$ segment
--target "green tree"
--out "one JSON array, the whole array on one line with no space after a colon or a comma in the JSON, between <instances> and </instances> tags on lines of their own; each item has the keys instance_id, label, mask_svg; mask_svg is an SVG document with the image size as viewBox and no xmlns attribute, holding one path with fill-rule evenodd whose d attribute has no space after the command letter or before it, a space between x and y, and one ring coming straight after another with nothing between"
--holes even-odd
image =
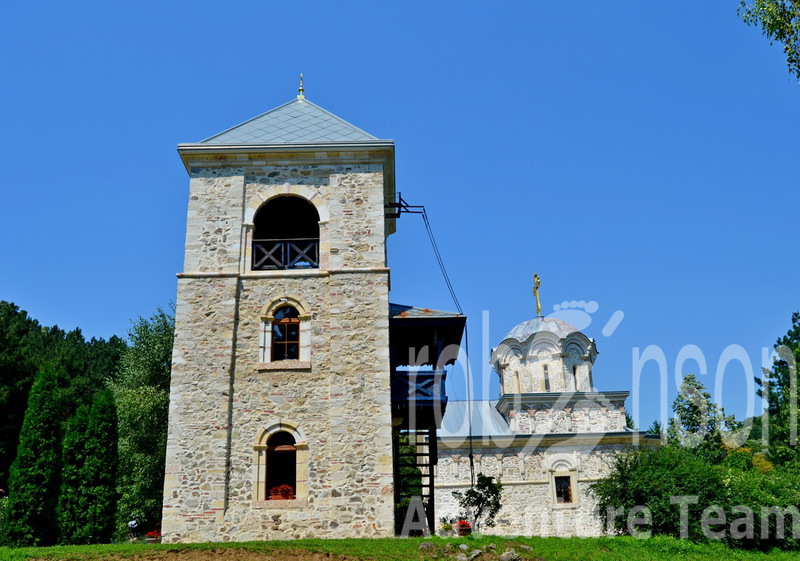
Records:
<instances>
[{"instance_id":1,"label":"green tree","mask_svg":"<svg viewBox=\"0 0 800 561\"><path fill-rule=\"evenodd\" d=\"M776 41L782 44L786 55L789 72L800 79L800 0L741 0L737 11L747 25L760 26L764 35L769 39L771 43Z\"/></svg>"},{"instance_id":2,"label":"green tree","mask_svg":"<svg viewBox=\"0 0 800 561\"><path fill-rule=\"evenodd\" d=\"M471 520L475 531L479 532L483 523L490 527L494 526L494 519L501 506L502 485L499 481L495 482L493 477L478 473L476 485L464 492L454 491L453 495L459 503L465 518Z\"/></svg>"},{"instance_id":3,"label":"green tree","mask_svg":"<svg viewBox=\"0 0 800 561\"><path fill-rule=\"evenodd\" d=\"M41 358L45 353L42 338L42 328L36 321L30 318L14 304L0 300L0 488L7 489L9 470L14 459L31 386L41 363Z\"/></svg>"},{"instance_id":4,"label":"green tree","mask_svg":"<svg viewBox=\"0 0 800 561\"><path fill-rule=\"evenodd\" d=\"M660 420L656 419L650 425L646 431L646 434L663 436L663 429Z\"/></svg>"},{"instance_id":5,"label":"green tree","mask_svg":"<svg viewBox=\"0 0 800 561\"><path fill-rule=\"evenodd\" d=\"M117 449L118 438L116 410L113 395L109 389L97 393L91 407L85 435L85 461L79 470L82 487L83 518L85 522L78 537L81 543L107 543L111 541L115 527Z\"/></svg>"},{"instance_id":6,"label":"green tree","mask_svg":"<svg viewBox=\"0 0 800 561\"><path fill-rule=\"evenodd\" d=\"M95 392L106 385L108 379L112 378L125 345L122 339L113 337L107 341L94 338L87 342L78 328L68 333L56 327L43 327L15 305L4 301L0 301L0 488L7 488L8 470L15 457L29 392L36 374L46 363L53 366L57 375L59 418L64 426L81 405L90 405Z\"/></svg>"},{"instance_id":7,"label":"green tree","mask_svg":"<svg viewBox=\"0 0 800 561\"><path fill-rule=\"evenodd\" d=\"M692 449L714 463L721 461L725 456L723 441L726 436L741 426L733 416L725 415L724 410L715 404L703 385L692 373L683 379L678 396L673 403L674 416L669 421L666 433L669 445Z\"/></svg>"},{"instance_id":8,"label":"green tree","mask_svg":"<svg viewBox=\"0 0 800 561\"><path fill-rule=\"evenodd\" d=\"M797 444L800 421L798 409L800 390L798 386L798 365L800 361L800 313L796 312L792 316L792 325L788 332L776 342L775 349L777 357L771 370L763 370L763 378L756 378L756 382L760 387L757 395L767 400L766 415L768 422L768 450L770 459L777 464L800 463L800 455Z\"/></svg>"},{"instance_id":9,"label":"green tree","mask_svg":"<svg viewBox=\"0 0 800 561\"><path fill-rule=\"evenodd\" d=\"M41 546L54 544L58 536L57 506L59 490L60 454L61 445L59 417L59 405L57 401L57 376L52 366L45 366L37 375L30 392L15 461L11 467L9 483L9 497L7 503L5 538L9 544L21 546Z\"/></svg>"},{"instance_id":10,"label":"green tree","mask_svg":"<svg viewBox=\"0 0 800 561\"><path fill-rule=\"evenodd\" d=\"M81 405L66 425L62 446L62 460L61 485L58 503L59 537L60 543L67 544L82 543L79 538L84 518L82 488L81 469L85 461L86 449L85 443L86 431L89 420L89 408Z\"/></svg>"},{"instance_id":11,"label":"green tree","mask_svg":"<svg viewBox=\"0 0 800 561\"><path fill-rule=\"evenodd\" d=\"M127 522L136 518L145 529L154 529L160 526L167 434L171 359L174 325L174 318L160 307L153 316L147 319L141 317L134 322L129 333L129 345L123 354L118 372L112 386L117 407L119 439L119 463L117 481L119 497L117 512L117 528L120 533L127 533Z\"/></svg>"}]
</instances>

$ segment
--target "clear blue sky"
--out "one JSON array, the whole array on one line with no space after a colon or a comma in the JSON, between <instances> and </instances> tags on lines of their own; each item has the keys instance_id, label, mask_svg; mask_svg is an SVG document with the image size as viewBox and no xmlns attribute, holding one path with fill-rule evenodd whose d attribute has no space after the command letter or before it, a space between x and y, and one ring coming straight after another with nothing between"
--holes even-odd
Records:
<instances>
[{"instance_id":1,"label":"clear blue sky","mask_svg":"<svg viewBox=\"0 0 800 561\"><path fill-rule=\"evenodd\" d=\"M395 139L398 188L409 203L426 205L456 289L470 322L472 366L481 381L482 310L490 311L489 342L494 347L513 326L535 315L530 276L541 275L544 313L563 301L595 301L600 305L585 333L597 339L596 386L606 390L631 389L633 348L657 344L667 358L672 396L677 355L685 345L696 345L707 360L709 386L724 348L740 344L757 370L762 351L789 329L791 312L800 309L797 216L800 181L800 88L787 72L782 51L736 17L736 0L500 2L193 2L6 2L0 9L0 47L4 56L0 101L2 184L0 298L15 302L42 323L101 337L127 333L130 319L173 301L183 250L188 177L175 151L177 142L195 142L294 98L299 72L305 73L307 98L380 138ZM403 216L389 245L394 302L452 310L418 216ZM743 368L733 362L726 371L723 406L743 416L747 385ZM659 407L655 367L645 368L642 425L655 418ZM617 309L625 316L608 338L600 330ZM466 397L456 374L450 384L451 399ZM688 361L683 371L698 371L697 363Z\"/></svg>"}]
</instances>

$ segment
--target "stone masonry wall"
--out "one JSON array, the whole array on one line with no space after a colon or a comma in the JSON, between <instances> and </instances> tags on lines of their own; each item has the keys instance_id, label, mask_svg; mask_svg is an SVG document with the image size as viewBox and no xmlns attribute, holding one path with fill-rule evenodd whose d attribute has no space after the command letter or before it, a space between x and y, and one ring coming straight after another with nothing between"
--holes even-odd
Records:
<instances>
[{"instance_id":1,"label":"stone masonry wall","mask_svg":"<svg viewBox=\"0 0 800 561\"><path fill-rule=\"evenodd\" d=\"M393 503L388 338L388 271L385 267L383 176L380 164L300 166L284 165L192 170L184 275L179 282L163 524L164 541L178 542L373 536L393 534ZM317 206L321 220L321 269L280 271L250 271L245 247L248 215L253 206L283 193L304 196ZM296 427L307 443L307 492L291 501L266 501L255 493L259 483L257 440L266 428L284 422ZM259 343L263 309L283 297L295 298L310 308L310 364L259 363Z\"/></svg>"},{"instance_id":2,"label":"stone masonry wall","mask_svg":"<svg viewBox=\"0 0 800 561\"><path fill-rule=\"evenodd\" d=\"M598 445L574 445L526 448L521 447L505 448L475 448L475 472L497 477L503 485L501 500L502 506L496 518L496 527L481 527L481 533L501 535L530 535L567 537L603 535L601 519L595 514L596 500L589 491L589 485L610 472L614 456L626 448L626 444L602 444ZM459 507L451 492L469 489L470 472L467 449L440 446L436 485L436 520L459 516ZM578 501L571 505L555 504L549 468L559 461L568 463L576 469L577 489L572 490Z\"/></svg>"},{"instance_id":3,"label":"stone masonry wall","mask_svg":"<svg viewBox=\"0 0 800 561\"><path fill-rule=\"evenodd\" d=\"M208 170L194 176L190 182L190 193L187 217L187 232L184 265L184 272L236 272L239 268L241 242L243 173L242 169L221 168Z\"/></svg>"},{"instance_id":4,"label":"stone masonry wall","mask_svg":"<svg viewBox=\"0 0 800 561\"><path fill-rule=\"evenodd\" d=\"M236 280L232 278L209 278L205 279L183 279L179 281L170 399L170 421L168 438L162 530L165 535L184 536L190 526L193 532L202 532L204 528L213 529L224 514L226 471L230 377L235 319Z\"/></svg>"}]
</instances>

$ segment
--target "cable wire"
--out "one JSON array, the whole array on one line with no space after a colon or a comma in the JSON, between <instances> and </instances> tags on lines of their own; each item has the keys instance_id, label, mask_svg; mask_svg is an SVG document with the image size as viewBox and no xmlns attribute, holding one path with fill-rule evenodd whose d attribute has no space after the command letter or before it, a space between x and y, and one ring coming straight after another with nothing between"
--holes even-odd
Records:
<instances>
[{"instance_id":1,"label":"cable wire","mask_svg":"<svg viewBox=\"0 0 800 561\"><path fill-rule=\"evenodd\" d=\"M466 358L465 364L466 368L465 373L467 385L467 407L468 427L469 435L468 439L469 449L470 479L470 487L474 489L475 481L474 456L473 451L472 402L471 395L472 379L470 363L469 346L469 339L467 322L465 322L464 329L464 336L465 342L464 347ZM463 310L459 302L448 274L445 265L434 236L426 210L423 205L422 210L422 216L431 245L448 289L459 314L464 315Z\"/></svg>"}]
</instances>

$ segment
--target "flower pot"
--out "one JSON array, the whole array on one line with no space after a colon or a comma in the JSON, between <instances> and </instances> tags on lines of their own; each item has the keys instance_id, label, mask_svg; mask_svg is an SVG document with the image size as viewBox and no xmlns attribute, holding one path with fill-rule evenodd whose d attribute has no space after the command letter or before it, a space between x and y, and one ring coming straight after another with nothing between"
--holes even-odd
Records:
<instances>
[{"instance_id":1,"label":"flower pot","mask_svg":"<svg viewBox=\"0 0 800 561\"><path fill-rule=\"evenodd\" d=\"M162 540L163 539L159 537L157 538L146 537L148 538L145 538L145 542L149 544L160 544Z\"/></svg>"},{"instance_id":2,"label":"flower pot","mask_svg":"<svg viewBox=\"0 0 800 561\"><path fill-rule=\"evenodd\" d=\"M471 534L473 529L469 528L458 528L457 532L459 536L467 536Z\"/></svg>"}]
</instances>

